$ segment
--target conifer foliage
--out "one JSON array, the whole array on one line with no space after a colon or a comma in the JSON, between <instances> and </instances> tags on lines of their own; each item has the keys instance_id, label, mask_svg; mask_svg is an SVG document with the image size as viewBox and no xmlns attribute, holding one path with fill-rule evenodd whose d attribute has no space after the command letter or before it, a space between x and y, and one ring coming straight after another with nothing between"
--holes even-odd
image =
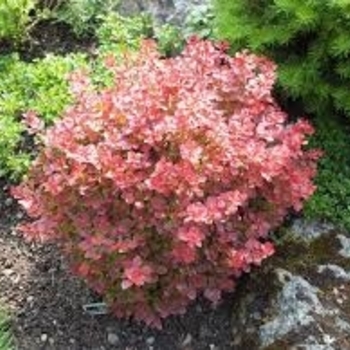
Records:
<instances>
[{"instance_id":1,"label":"conifer foliage","mask_svg":"<svg viewBox=\"0 0 350 350\"><path fill-rule=\"evenodd\" d=\"M130 56L117 65L111 57L107 62L114 76L114 85L96 91L86 75L77 72L72 78L72 88L76 101L63 117L41 135L43 146L25 181L12 191L33 220L20 228L28 239L46 239L58 243L69 259L73 270L87 281L92 288L103 296L117 316L135 318L160 327L162 318L185 311L186 306L201 293L214 303L219 302L222 292L234 289L234 279L273 253L274 248L268 240L268 232L281 222L290 208L300 210L303 203L314 191L313 179L316 169L317 150L303 151L313 129L304 119L294 124L286 124L286 116L272 99L271 90L275 80L275 65L267 59L246 53L239 53L232 57L227 54L225 45L192 38L181 55L170 59L161 59L153 42L145 42L139 54ZM39 128L32 114L27 121L33 132Z\"/></svg>"},{"instance_id":2,"label":"conifer foliage","mask_svg":"<svg viewBox=\"0 0 350 350\"><path fill-rule=\"evenodd\" d=\"M294 98L301 98L308 111L331 115L335 111L342 111L350 115L350 67L349 63L350 45L350 2L346 0L215 0L219 36L228 39L235 49L249 48L255 52L265 54L276 62L279 68L278 77L280 85L288 95Z\"/></svg>"}]
</instances>

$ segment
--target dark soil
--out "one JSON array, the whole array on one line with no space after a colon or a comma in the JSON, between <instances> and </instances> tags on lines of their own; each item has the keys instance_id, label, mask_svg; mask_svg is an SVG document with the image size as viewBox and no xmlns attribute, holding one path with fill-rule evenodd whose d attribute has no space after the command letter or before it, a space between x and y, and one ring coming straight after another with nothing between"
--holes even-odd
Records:
<instances>
[{"instance_id":1,"label":"dark soil","mask_svg":"<svg viewBox=\"0 0 350 350\"><path fill-rule=\"evenodd\" d=\"M30 61L36 58L42 58L48 53L62 55L73 52L84 52L93 55L95 54L96 44L96 38L92 35L81 37L76 36L69 26L64 23L61 23L49 21L43 21L35 26L29 36L28 40L19 45L16 46L11 42L0 41L0 54L8 54L17 50L23 60Z\"/></svg>"},{"instance_id":2,"label":"dark soil","mask_svg":"<svg viewBox=\"0 0 350 350\"><path fill-rule=\"evenodd\" d=\"M83 311L84 304L100 301L80 280L71 275L58 250L52 245L41 245L25 242L15 229L15 225L25 217L8 194L8 186L2 182L0 192L0 304L7 306L12 314L12 326L18 350L100 350L104 349L137 350L173 350L177 349L192 350L219 350L233 349L231 334L232 296L228 295L221 305L214 311L205 301L201 301L190 307L186 315L179 317L173 317L166 321L163 330L157 331L136 323L118 320L111 315L91 316Z\"/></svg>"}]
</instances>

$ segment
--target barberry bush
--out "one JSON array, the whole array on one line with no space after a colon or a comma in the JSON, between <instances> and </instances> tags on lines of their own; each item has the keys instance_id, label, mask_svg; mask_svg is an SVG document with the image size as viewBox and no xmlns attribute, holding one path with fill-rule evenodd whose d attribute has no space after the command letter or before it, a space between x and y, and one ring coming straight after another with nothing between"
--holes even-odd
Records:
<instances>
[{"instance_id":1,"label":"barberry bush","mask_svg":"<svg viewBox=\"0 0 350 350\"><path fill-rule=\"evenodd\" d=\"M68 257L74 272L86 280L93 289L102 295L118 317L135 318L153 326L161 326L161 320L170 315L185 312L186 306L201 294L216 304L224 292L234 288L236 278L273 253L274 249L268 238L268 233L281 222L290 209L301 210L303 201L314 192L313 179L319 152L314 150L305 151L304 146L313 129L304 119L294 124L286 124L286 116L272 99L271 90L275 80L275 65L267 59L244 52L229 57L226 45L191 38L181 56L161 60L153 41L145 41L138 55L127 57L122 64L115 65L112 57L107 63L114 75L114 84L108 88L96 89L90 84L88 75L77 72L72 77L72 88L76 101L58 122L41 134L42 149L23 183L12 190L32 220L20 227L28 239L55 241ZM34 129L37 125L33 114L27 121Z\"/></svg>"}]
</instances>

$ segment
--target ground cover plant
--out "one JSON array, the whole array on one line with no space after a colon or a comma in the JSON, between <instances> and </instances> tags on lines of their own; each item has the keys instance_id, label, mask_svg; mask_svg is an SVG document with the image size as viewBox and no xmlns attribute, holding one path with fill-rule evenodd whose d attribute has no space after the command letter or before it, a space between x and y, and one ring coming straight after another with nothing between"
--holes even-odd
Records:
<instances>
[{"instance_id":1,"label":"ground cover plant","mask_svg":"<svg viewBox=\"0 0 350 350\"><path fill-rule=\"evenodd\" d=\"M339 227L345 228L346 230L350 230L350 204L349 200L350 196L350 159L349 155L350 143L349 129L340 120L331 120L328 118L313 121L317 131L310 141L312 147L322 148L324 155L320 161L318 173L315 182L317 186L317 191L306 204L304 211L304 215L309 219L321 218L334 223Z\"/></svg>"},{"instance_id":2,"label":"ground cover plant","mask_svg":"<svg viewBox=\"0 0 350 350\"><path fill-rule=\"evenodd\" d=\"M273 253L273 245L267 240L269 231L280 224L290 209L299 210L315 188L312 182L316 169L317 151L303 149L313 129L305 120L286 126L286 116L272 99L271 90L275 80L275 64L264 58L244 53L231 57L225 53L225 46L193 38L179 57L163 60L151 41L145 42L138 55L129 55L124 62L116 64L112 56L107 62L114 75L114 85L97 91L85 74L73 75L72 88L77 100L59 122L42 135L43 148L22 185L13 189L13 193L34 221L20 227L28 239L51 240L59 244L68 257L74 271L85 279L96 292L103 295L115 314L120 317L132 317L159 328L162 318L184 312L188 304L202 293L215 304L220 300L223 292L234 289L234 279ZM33 118L27 127L36 128L37 122Z\"/></svg>"},{"instance_id":3,"label":"ground cover plant","mask_svg":"<svg viewBox=\"0 0 350 350\"><path fill-rule=\"evenodd\" d=\"M17 43L23 40L28 36L29 30L30 25L32 21L30 14L31 11L34 10L37 4L37 0L3 0L0 4L0 40L12 40Z\"/></svg>"},{"instance_id":4,"label":"ground cover plant","mask_svg":"<svg viewBox=\"0 0 350 350\"><path fill-rule=\"evenodd\" d=\"M11 350L13 349L12 344L11 337L8 330L8 319L5 315L4 311L1 308L0 311L0 350Z\"/></svg>"},{"instance_id":5,"label":"ground cover plant","mask_svg":"<svg viewBox=\"0 0 350 350\"><path fill-rule=\"evenodd\" d=\"M120 0L59 0L51 13L51 18L69 25L78 36L83 36L94 35L97 27L99 27L100 23L104 21L105 16L111 13L115 13Z\"/></svg>"},{"instance_id":6,"label":"ground cover plant","mask_svg":"<svg viewBox=\"0 0 350 350\"><path fill-rule=\"evenodd\" d=\"M0 77L1 81L0 92L0 126L1 130L0 141L0 176L9 176L14 179L19 178L26 170L30 162L32 149L19 146L23 141L24 126L21 122L22 114L28 111L36 111L40 116L43 122L49 125L64 109L71 100L66 76L69 72L83 66L85 62L84 56L76 54L71 56L62 57L49 55L44 59L40 59L30 63L25 62L19 59L18 55L14 54L0 57Z\"/></svg>"}]
</instances>

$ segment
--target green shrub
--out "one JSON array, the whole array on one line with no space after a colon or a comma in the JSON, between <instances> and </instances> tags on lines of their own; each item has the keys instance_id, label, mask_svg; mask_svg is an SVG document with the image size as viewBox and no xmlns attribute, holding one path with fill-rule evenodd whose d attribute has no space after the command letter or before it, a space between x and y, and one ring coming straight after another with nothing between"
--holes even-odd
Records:
<instances>
[{"instance_id":1,"label":"green shrub","mask_svg":"<svg viewBox=\"0 0 350 350\"><path fill-rule=\"evenodd\" d=\"M154 28L154 37L158 43L158 48L161 53L167 57L171 57L180 54L185 45L186 39L194 35L195 35L203 39L207 39L214 38L214 12L211 4L208 0L201 5L197 5L190 8L183 24L182 28L167 23L159 26L155 25Z\"/></svg>"},{"instance_id":2,"label":"green shrub","mask_svg":"<svg viewBox=\"0 0 350 350\"><path fill-rule=\"evenodd\" d=\"M165 24L163 25L154 27L154 36L158 43L158 49L164 56L169 57L175 56L181 52L183 48L185 43L185 39L183 34L179 28L170 24Z\"/></svg>"},{"instance_id":3,"label":"green shrub","mask_svg":"<svg viewBox=\"0 0 350 350\"><path fill-rule=\"evenodd\" d=\"M42 59L38 59L30 63L25 62L20 60L17 54L0 57L0 74L1 84L0 89L1 93L0 104L0 109L2 113L16 114L31 109L36 111L48 122L52 121L55 116L60 113L70 100L67 80L66 75L71 71L85 64L85 56L81 54L75 54L64 56L59 56L49 55Z\"/></svg>"},{"instance_id":4,"label":"green shrub","mask_svg":"<svg viewBox=\"0 0 350 350\"><path fill-rule=\"evenodd\" d=\"M266 54L279 65L279 85L290 96L294 98L301 98L308 111L324 114L334 115L333 111L338 110L350 113L350 66L348 62L350 51L350 1L338 0L238 0L215 0L218 34L222 38L228 39L235 49L248 48L256 52Z\"/></svg>"},{"instance_id":5,"label":"green shrub","mask_svg":"<svg viewBox=\"0 0 350 350\"><path fill-rule=\"evenodd\" d=\"M130 50L137 50L142 39L152 38L156 40L161 54L167 57L175 56L181 52L184 46L186 38L194 34L202 38L213 37L213 12L209 5L204 5L191 12L190 12L185 21L183 29L169 23L163 24L156 24L149 15L145 14L134 16L126 17L114 12L102 17L102 22L100 26L96 31L99 42L99 52L104 53L116 52L121 53Z\"/></svg>"},{"instance_id":6,"label":"green shrub","mask_svg":"<svg viewBox=\"0 0 350 350\"><path fill-rule=\"evenodd\" d=\"M122 16L117 13L111 12L111 13L103 17L102 23L96 32L99 44L99 52L103 54L108 53L120 53L132 50L136 50L139 48L141 40L143 39L152 37L153 33L153 24L151 18L147 15L142 15L130 17L126 17Z\"/></svg>"},{"instance_id":7,"label":"green shrub","mask_svg":"<svg viewBox=\"0 0 350 350\"><path fill-rule=\"evenodd\" d=\"M119 2L119 0L67 0L65 1L60 1L63 3L52 13L52 17L56 18L59 22L64 22L71 26L76 35L81 36L92 34L94 34L96 26L99 22L101 17L116 9Z\"/></svg>"},{"instance_id":8,"label":"green shrub","mask_svg":"<svg viewBox=\"0 0 350 350\"><path fill-rule=\"evenodd\" d=\"M0 40L13 40L17 42L21 41L28 35L30 24L32 20L30 13L35 7L37 3L37 0L0 0Z\"/></svg>"},{"instance_id":9,"label":"green shrub","mask_svg":"<svg viewBox=\"0 0 350 350\"><path fill-rule=\"evenodd\" d=\"M73 55L64 57L54 56L49 56L44 59L29 63L21 61L17 55L5 56L0 58L0 128L1 132L0 137L0 176L8 175L13 178L15 178L20 175L28 168L31 150L18 147L23 140L23 127L21 122L21 114L29 110L34 110L48 125L59 115L60 115L71 99L66 78L67 73L78 67L86 64L83 55Z\"/></svg>"},{"instance_id":10,"label":"green shrub","mask_svg":"<svg viewBox=\"0 0 350 350\"><path fill-rule=\"evenodd\" d=\"M214 23L215 15L213 7L211 1L206 1L201 5L197 5L191 10L189 12L186 18L183 31L185 36L191 35L195 33L202 38L210 38L214 37Z\"/></svg>"},{"instance_id":11,"label":"green shrub","mask_svg":"<svg viewBox=\"0 0 350 350\"><path fill-rule=\"evenodd\" d=\"M344 126L338 121L329 119L325 120L315 120L316 133L310 142L311 147L323 148L324 152L324 156L319 160L319 170L316 179L317 191L304 207L305 215L309 218L323 218L349 230L350 226L350 158L349 154L350 146L350 135L348 130L344 130Z\"/></svg>"}]
</instances>

